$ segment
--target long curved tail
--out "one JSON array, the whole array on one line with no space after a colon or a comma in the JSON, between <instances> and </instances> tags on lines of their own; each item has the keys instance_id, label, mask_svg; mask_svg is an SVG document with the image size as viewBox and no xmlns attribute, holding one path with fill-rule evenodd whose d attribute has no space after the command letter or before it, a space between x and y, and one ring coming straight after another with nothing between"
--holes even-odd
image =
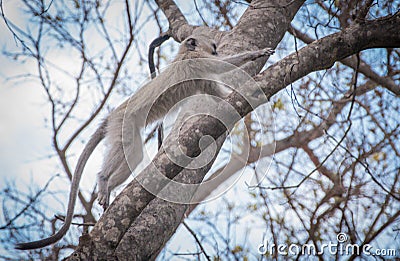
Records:
<instances>
[{"instance_id":1,"label":"long curved tail","mask_svg":"<svg viewBox=\"0 0 400 261\"><path fill-rule=\"evenodd\" d=\"M104 137L106 132L106 121L104 121L91 137L79 158L74 174L72 181L68 205L67 214L65 221L63 225L58 232L47 238L36 241L15 244L16 249L24 250L40 248L47 246L54 243L58 241L65 235L69 228L72 221L77 195L79 189L79 185L83 170L87 161L94 150Z\"/></svg>"}]
</instances>

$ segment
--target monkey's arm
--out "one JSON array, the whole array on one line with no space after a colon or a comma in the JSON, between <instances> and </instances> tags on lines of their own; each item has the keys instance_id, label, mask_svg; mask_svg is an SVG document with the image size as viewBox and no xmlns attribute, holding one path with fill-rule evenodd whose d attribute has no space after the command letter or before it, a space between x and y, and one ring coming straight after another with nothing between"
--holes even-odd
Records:
<instances>
[{"instance_id":1,"label":"monkey's arm","mask_svg":"<svg viewBox=\"0 0 400 261\"><path fill-rule=\"evenodd\" d=\"M236 55L224 57L222 57L222 61L227 62L231 64L239 67L247 62L256 60L258 58L272 55L274 52L274 50L270 48L265 48L265 49L240 53Z\"/></svg>"}]
</instances>

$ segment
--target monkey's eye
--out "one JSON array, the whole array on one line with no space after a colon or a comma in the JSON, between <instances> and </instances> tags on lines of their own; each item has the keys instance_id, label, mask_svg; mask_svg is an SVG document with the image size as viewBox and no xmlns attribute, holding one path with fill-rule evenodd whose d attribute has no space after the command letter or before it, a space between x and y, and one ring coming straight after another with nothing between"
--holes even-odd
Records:
<instances>
[{"instance_id":1,"label":"monkey's eye","mask_svg":"<svg viewBox=\"0 0 400 261\"><path fill-rule=\"evenodd\" d=\"M217 50L217 47L215 43L212 44L213 52L212 50L212 55L217 55L218 54L216 50Z\"/></svg>"},{"instance_id":2,"label":"monkey's eye","mask_svg":"<svg viewBox=\"0 0 400 261\"><path fill-rule=\"evenodd\" d=\"M197 42L196 39L192 38L190 38L186 40L186 46L188 50L193 51L194 51L196 46L197 46Z\"/></svg>"}]
</instances>

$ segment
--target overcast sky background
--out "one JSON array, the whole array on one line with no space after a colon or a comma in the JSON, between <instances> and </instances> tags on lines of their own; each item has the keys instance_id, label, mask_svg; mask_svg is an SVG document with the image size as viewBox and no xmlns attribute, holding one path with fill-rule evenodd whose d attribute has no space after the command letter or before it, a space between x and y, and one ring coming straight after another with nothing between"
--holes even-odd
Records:
<instances>
[{"instance_id":1,"label":"overcast sky background","mask_svg":"<svg viewBox=\"0 0 400 261\"><path fill-rule=\"evenodd\" d=\"M51 177L58 173L63 174L51 182L47 191L67 196L69 191L69 182L62 172L58 159L54 154L51 143L52 133L48 127L45 118L49 118L49 106L47 98L37 79L29 77L15 77L19 75L37 74L37 64L30 60L18 61L7 58L1 53L0 58L0 190L11 184L26 193L37 191L42 188ZM86 168L81 182L81 186L91 191L95 185L96 175L101 163L103 148L99 147L92 156ZM0 47L2 52L20 49L21 44L14 40L11 33L1 18L0 23ZM25 27L27 22L16 0L4 1L4 9L7 17L20 26ZM49 52L48 58L62 68L74 68L75 63L68 52ZM66 207L66 201L57 201L51 195L40 198L47 205L46 214L49 218L55 213L63 213ZM185 251L193 247L192 237L187 231L172 239L170 245L177 251ZM157 36L158 31L153 30L154 26L148 24L141 36L141 42L148 43ZM69 156L72 161L72 169L84 144L74 144ZM56 82L68 88L68 83L72 84L72 80L58 72L59 78ZM250 236L251 242L258 244L262 239L262 228L258 228L261 233L254 233ZM230 195L244 201L248 193L240 193L239 198L238 189L229 191ZM185 14L191 12L187 1L180 1L179 6ZM108 14L116 19L121 18L120 10L116 9ZM85 131L82 138L87 138L93 130L93 125L91 128ZM138 59L137 54L131 51L132 60ZM154 148L149 152L154 155L155 149L154 143L147 147ZM245 191L244 183L242 179L240 191ZM209 208L220 207L211 203ZM114 103L116 107L120 102L116 100ZM99 207L98 216L103 212ZM142 51L147 52L145 44ZM147 17L146 12L141 17ZM140 86L130 86L134 89ZM0 253L5 250L0 247ZM143 163L139 169L147 164ZM170 48L165 48L167 53ZM243 227L244 231L249 227Z\"/></svg>"},{"instance_id":2,"label":"overcast sky background","mask_svg":"<svg viewBox=\"0 0 400 261\"><path fill-rule=\"evenodd\" d=\"M69 182L62 172L59 161L55 156L51 146L52 133L46 126L45 118L49 116L48 102L42 88L37 81L27 77L17 78L12 77L22 74L32 73L36 74L36 64L28 60L23 63L11 60L0 54L0 189L3 189L14 180L17 187L28 193L29 185L33 184L36 190L42 188L49 179L57 173L63 174L51 183L49 191L67 196L69 191ZM85 170L81 184L90 191L95 187L96 174L100 166L103 156L103 148L99 147L92 156ZM244 215L243 222L240 232L244 232L247 229L252 229L252 233L248 234L248 238L239 238L245 233L238 233L237 243L241 244L245 240L256 246L261 242L265 228L260 226L247 227L253 217ZM20 44L15 41L2 20L0 20L0 47L2 51L7 50L20 49ZM183 252L189 249L193 249L193 238L188 232L178 233L170 243L175 251ZM76 142L69 152L70 166L74 170L76 160L82 150L84 143L93 131L97 124L93 124L81 135L82 143ZM249 173L245 173L243 179L238 181L237 186L225 195L229 198L233 198L239 201L246 201L249 197L248 191L243 180L251 180ZM22 25L26 23L16 0L9 0L4 2L6 15L14 22ZM49 218L55 213L63 213L66 206L66 201L55 201L52 196L47 196L40 199L47 204L46 214ZM50 52L51 60L63 68L74 68L75 62L67 52ZM143 46L141 52L147 54L147 46L157 35L154 24L149 23L139 36ZM73 88L72 81L60 73L57 82L63 85L66 89ZM184 13L192 13L190 1L176 1ZM109 15L117 20L122 17L117 5ZM112 98L111 105L117 106L121 101L121 96L116 95ZM216 201L212 201L207 207L213 210L217 209L222 205ZM133 90L139 87L144 78L142 78L128 86ZM137 51L131 51L131 62L138 60ZM284 55L278 50L271 60L278 60ZM133 74L142 73L142 68L131 66ZM165 47L166 54L176 52L176 48ZM284 206L277 203L277 211L284 211ZM88 105L86 110L90 110L92 102L88 97ZM147 9L142 15L143 19L149 14ZM152 155L156 148L153 142L151 153ZM98 217L103 212L98 207ZM91 41L95 46L96 38ZM375 63L382 63L378 59ZM194 18L188 19L195 22ZM168 42L172 45L172 39ZM167 28L167 23L163 29Z\"/></svg>"}]
</instances>

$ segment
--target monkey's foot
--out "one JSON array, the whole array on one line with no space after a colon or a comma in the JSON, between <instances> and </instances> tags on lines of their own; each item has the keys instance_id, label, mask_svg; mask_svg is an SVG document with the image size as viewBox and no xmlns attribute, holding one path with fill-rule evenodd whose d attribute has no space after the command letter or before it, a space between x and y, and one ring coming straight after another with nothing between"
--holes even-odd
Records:
<instances>
[{"instance_id":1,"label":"monkey's foot","mask_svg":"<svg viewBox=\"0 0 400 261\"><path fill-rule=\"evenodd\" d=\"M108 208L109 204L109 198L108 193L103 193L99 192L98 195L98 201L101 206L102 206L104 211Z\"/></svg>"}]
</instances>

